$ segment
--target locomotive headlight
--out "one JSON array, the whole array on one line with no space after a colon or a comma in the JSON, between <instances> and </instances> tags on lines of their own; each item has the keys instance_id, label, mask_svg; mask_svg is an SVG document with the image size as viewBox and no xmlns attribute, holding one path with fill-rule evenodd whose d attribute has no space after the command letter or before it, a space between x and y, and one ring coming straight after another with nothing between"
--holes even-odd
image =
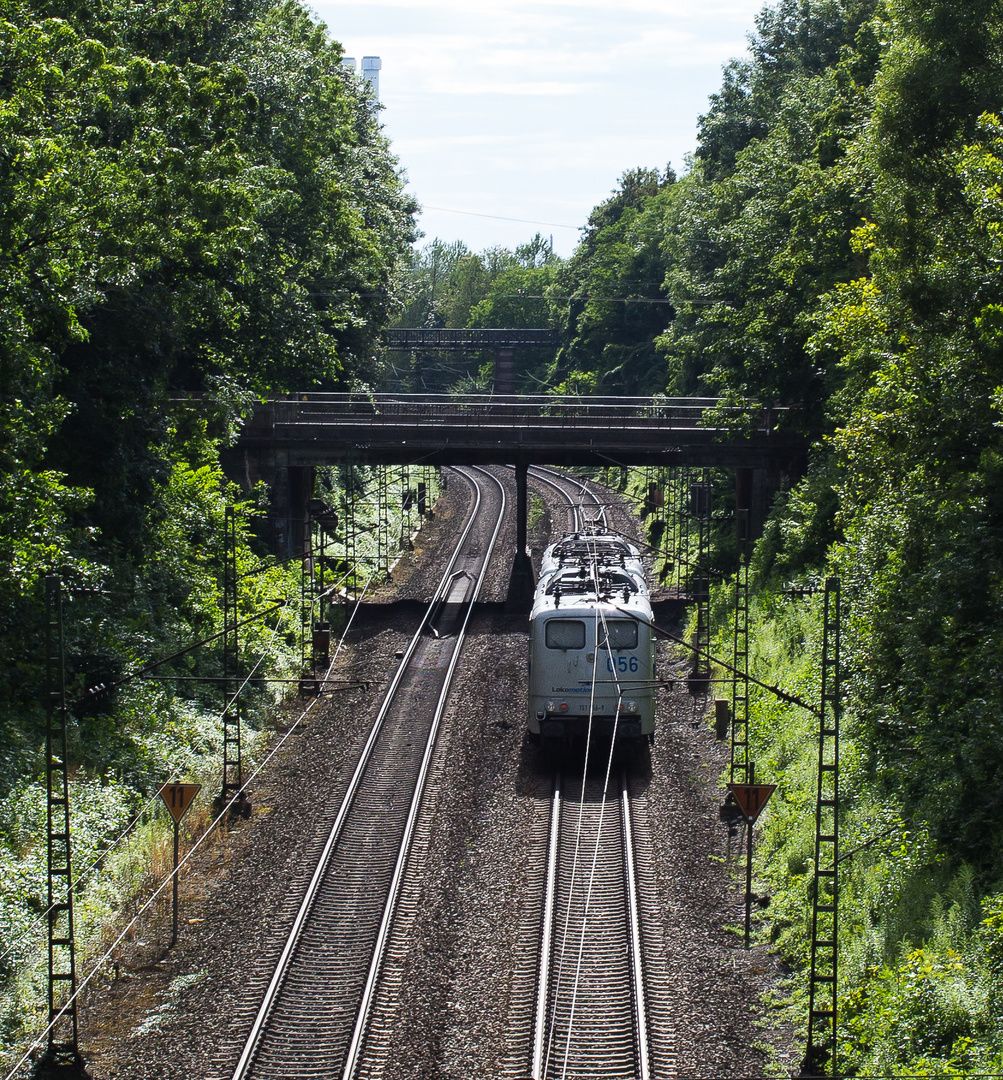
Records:
<instances>
[{"instance_id":1,"label":"locomotive headlight","mask_svg":"<svg viewBox=\"0 0 1003 1080\"><path fill-rule=\"evenodd\" d=\"M552 701L548 701L546 707L547 713L552 713L557 711L557 707L556 703Z\"/></svg>"},{"instance_id":2,"label":"locomotive headlight","mask_svg":"<svg viewBox=\"0 0 1003 1080\"><path fill-rule=\"evenodd\" d=\"M637 712L637 703L634 701L626 701L624 704L624 708L629 712Z\"/></svg>"}]
</instances>

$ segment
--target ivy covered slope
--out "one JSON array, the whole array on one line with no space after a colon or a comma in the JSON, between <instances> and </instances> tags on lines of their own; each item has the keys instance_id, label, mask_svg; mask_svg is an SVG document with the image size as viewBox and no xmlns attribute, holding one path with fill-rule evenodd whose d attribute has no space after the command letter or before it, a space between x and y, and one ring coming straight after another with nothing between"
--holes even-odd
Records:
<instances>
[{"instance_id":1,"label":"ivy covered slope","mask_svg":"<svg viewBox=\"0 0 1003 1080\"><path fill-rule=\"evenodd\" d=\"M782 497L753 558L754 657L759 677L815 701L821 641L820 596L792 598L792 591L838 573L843 585L847 710L844 719L842 833L844 850L869 845L842 864L840 1067L868 1073L1003 1068L1000 977L1003 972L1003 688L1003 136L1003 4L982 0L960 5L933 0L782 0L762 11L748 59L732 63L701 124L698 149L686 176L645 193L629 173L612 201L633 206L622 218L629 243L605 228L569 262L583 281L609 281L646 255L664 265L662 325L648 335L655 372L626 382L607 342L611 318L570 313L567 353L602 385L719 393L731 402L772 401L794 407L789 421L816 440L810 472ZM752 703L757 775L781 786L764 820L759 870L774 895L763 924L794 960L806 960L814 798L814 720L762 695ZM729 650L727 592L721 592L722 651Z\"/></svg>"},{"instance_id":2,"label":"ivy covered slope","mask_svg":"<svg viewBox=\"0 0 1003 1080\"><path fill-rule=\"evenodd\" d=\"M375 337L392 315L388 286L413 236L413 211L369 94L341 65L341 49L297 2L268 0L138 3L127 0L0 0L0 740L0 975L6 1020L19 1017L20 980L39 943L18 936L40 896L38 833L45 809L35 796L42 769L45 616L39 580L54 569L77 591L67 618L70 699L218 628L223 511L234 498L218 467L218 451L253 396L310 388L337 389L371 377ZM105 790L110 830L186 755L214 701L143 684L74 707L71 756L75 778L99 801ZM286 589L280 570L247 579L244 600L248 612ZM289 628L274 622L248 641L270 663L282 663ZM189 659L186 673L218 672L218 658ZM262 559L242 540L241 565L249 571ZM84 852L101 837L80 837Z\"/></svg>"},{"instance_id":3,"label":"ivy covered slope","mask_svg":"<svg viewBox=\"0 0 1003 1080\"><path fill-rule=\"evenodd\" d=\"M801 200L792 221L816 220L815 236L846 251L845 271L817 281L821 292L791 310L805 344L772 378L753 375L766 350L726 376L729 387L773 389L794 378L826 439L811 472L777 513L755 563L767 646L786 677L812 687L817 676L818 604L798 613L777 598L782 585L821 573L839 574L847 604L845 657L848 666L843 829L845 850L877 841L843 866L843 1059L865 1071L937 1068L1000 1070L1003 1057L998 985L1003 893L1000 711L1003 521L1000 511L1001 392L999 230L1002 215L1000 133L1003 9L994 4L952 5L908 0L881 6L853 35L878 60L865 86L843 76L847 106L841 152L812 192L824 207L841 191L844 216L819 215L816 202ZM811 729L762 702L757 717L759 745L789 797L769 827L764 866L780 895L773 930L798 953L805 947L804 900L810 831L802 809L811 779ZM845 47L835 75L857 63ZM778 333L770 364L790 345Z\"/></svg>"}]
</instances>

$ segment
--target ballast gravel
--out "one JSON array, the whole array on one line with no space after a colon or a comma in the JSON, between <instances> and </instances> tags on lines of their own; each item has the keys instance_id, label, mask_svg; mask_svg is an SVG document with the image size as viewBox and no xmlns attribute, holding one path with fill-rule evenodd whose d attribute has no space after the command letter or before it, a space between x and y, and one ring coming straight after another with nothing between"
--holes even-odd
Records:
<instances>
[{"instance_id":1,"label":"ballast gravel","mask_svg":"<svg viewBox=\"0 0 1003 1080\"><path fill-rule=\"evenodd\" d=\"M433 516L394 571L394 578L357 617L338 665L371 688L323 698L288 739L254 789L252 819L235 824L199 855L182 885L184 912L179 945L167 949L170 929L165 908L139 925L136 937L90 989L81 1018L81 1047L93 1080L229 1080L321 845L338 807L377 704L442 572L449 543L468 506L467 486L455 473ZM395 1023L386 1080L525 1078L525 1032L520 1025L536 954L531 897L539 884L540 806L550 798L550 769L525 739L527 619L503 610L514 540L514 521L504 529L474 618L436 753L435 801L429 806L431 841L422 871L422 898ZM761 1077L771 1065L763 1046L774 1046L774 1067L797 1063L790 1032L770 1026L761 999L783 977L777 962L761 945L745 952L741 939L744 854L717 817L725 752L706 723L707 700L689 697L683 679L660 699L657 742L631 780L643 803L639 863L646 880L643 917L657 923L644 940L657 942L672 1006L673 1077ZM549 512L535 514L529 543L538 557L551 521L564 522L554 495L539 489ZM661 646L661 673L685 675L686 659ZM624 532L636 530L636 518L616 509L614 524ZM279 734L297 718L295 704L275 722ZM498 472L514 498L512 473Z\"/></svg>"}]
</instances>

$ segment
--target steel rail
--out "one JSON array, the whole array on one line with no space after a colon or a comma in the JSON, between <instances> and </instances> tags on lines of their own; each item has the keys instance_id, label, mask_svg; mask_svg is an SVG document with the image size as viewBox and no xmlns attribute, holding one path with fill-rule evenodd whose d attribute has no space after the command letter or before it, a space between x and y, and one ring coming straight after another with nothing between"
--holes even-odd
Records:
<instances>
[{"instance_id":1,"label":"steel rail","mask_svg":"<svg viewBox=\"0 0 1003 1080\"><path fill-rule=\"evenodd\" d=\"M634 997L634 1017L639 1073L639 1080L650 1080L647 1008L644 981L639 904L638 899L639 891L634 854L633 832L628 785L625 772L620 774L623 839L625 859L625 870Z\"/></svg>"},{"instance_id":2,"label":"steel rail","mask_svg":"<svg viewBox=\"0 0 1003 1080\"><path fill-rule=\"evenodd\" d=\"M390 889L373 954L369 972L357 1014L356 1022L343 1073L343 1080L353 1080L361 1061L368 1021L375 995L405 873L440 726L451 690L453 678L462 650L474 604L480 592L504 520L506 503L504 488L493 475L482 469L472 469L491 479L498 487L501 497L499 515L484 554L481 568L469 598L467 610L453 650L436 707L420 770L415 787Z\"/></svg>"},{"instance_id":3,"label":"steel rail","mask_svg":"<svg viewBox=\"0 0 1003 1080\"><path fill-rule=\"evenodd\" d=\"M558 491L568 502L573 515L573 531L580 531L585 525L581 511L582 503L576 501L569 492L556 481L552 477L581 489L581 495L592 497L604 525L605 525L605 508L595 493L589 489L588 484L580 481L576 478L541 466L531 466L529 472L530 476Z\"/></svg>"},{"instance_id":4,"label":"steel rail","mask_svg":"<svg viewBox=\"0 0 1003 1080\"><path fill-rule=\"evenodd\" d=\"M544 1060L547 1025L546 1014L550 981L550 962L552 945L556 895L558 852L561 818L561 798L562 778L558 772L555 776L551 813L550 829L539 969L538 973L531 1076L532 1080L543 1080Z\"/></svg>"},{"instance_id":5,"label":"steel rail","mask_svg":"<svg viewBox=\"0 0 1003 1080\"><path fill-rule=\"evenodd\" d=\"M624 859L623 871L626 900L627 935L631 956L631 974L633 1005L633 1024L639 1080L650 1080L647 1014L644 989L638 890L633 848L633 836L626 777L621 773L621 822ZM546 1080L547 1008L550 990L551 966L561 820L561 776L555 774L543 916L538 974L531 1072L531 1080ZM605 508L587 483L551 469L532 467L529 476L558 492L568 503L573 515L573 527L576 531L583 526L582 496L591 497L600 513L600 518L605 522ZM579 498L574 498L565 485L578 489Z\"/></svg>"},{"instance_id":6,"label":"steel rail","mask_svg":"<svg viewBox=\"0 0 1003 1080\"><path fill-rule=\"evenodd\" d=\"M634 853L634 842L629 790L626 775L621 773L619 781L620 812L616 839L604 831L597 833L596 844L601 845L603 861L611 861L610 849L616 845L624 893L622 915L625 931L623 935L629 955L627 966L629 985L623 987L625 999L629 998L629 1016L622 1015L624 1030L629 1030L633 1049L633 1075L639 1080L651 1080L647 1006L645 985L638 881ZM573 825L577 815L568 813L562 805L562 778L555 774L554 796L551 813L546 886L538 973L532 1056L530 1071L531 1080L568 1076L568 1055L574 1036L574 1028L564 1033L566 1046L563 1063L556 1063L548 1051L552 1021L561 1011L561 987L553 983L552 957L555 922L559 915L557 899L562 847L567 848L580 840L562 839L562 830ZM574 903L576 881L561 885L567 915ZM587 1069L590 1075L600 1075L603 1062L589 1062ZM608 940L614 929L607 923L599 928L599 936ZM585 943L590 927L583 922L580 929ZM594 1024L596 1016L588 1014L583 1021ZM596 858L601 853L597 845Z\"/></svg>"},{"instance_id":7,"label":"steel rail","mask_svg":"<svg viewBox=\"0 0 1003 1080\"><path fill-rule=\"evenodd\" d=\"M468 520L433 597L424 614L420 624L409 644L388 689L361 753L359 760L304 896L234 1072L232 1080L244 1080L253 1061L263 1032L289 968L292 957L312 908L333 851L337 844L371 758L377 740L412 657L429 623L442 595L452 583L453 570L476 520L480 508L481 494L476 485L472 485L475 498Z\"/></svg>"}]
</instances>

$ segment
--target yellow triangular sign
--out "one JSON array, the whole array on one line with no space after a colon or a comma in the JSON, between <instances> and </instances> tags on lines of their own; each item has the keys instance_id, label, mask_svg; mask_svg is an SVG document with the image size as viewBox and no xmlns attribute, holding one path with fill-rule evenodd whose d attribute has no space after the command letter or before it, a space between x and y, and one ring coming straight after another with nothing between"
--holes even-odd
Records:
<instances>
[{"instance_id":1,"label":"yellow triangular sign","mask_svg":"<svg viewBox=\"0 0 1003 1080\"><path fill-rule=\"evenodd\" d=\"M745 820L750 823L754 823L765 806L777 785L755 784L739 784L729 783L728 787L735 799Z\"/></svg>"},{"instance_id":2,"label":"yellow triangular sign","mask_svg":"<svg viewBox=\"0 0 1003 1080\"><path fill-rule=\"evenodd\" d=\"M165 785L160 789L159 794L172 816L175 822L180 822L194 799L201 789L201 785L192 783L170 783Z\"/></svg>"}]
</instances>

